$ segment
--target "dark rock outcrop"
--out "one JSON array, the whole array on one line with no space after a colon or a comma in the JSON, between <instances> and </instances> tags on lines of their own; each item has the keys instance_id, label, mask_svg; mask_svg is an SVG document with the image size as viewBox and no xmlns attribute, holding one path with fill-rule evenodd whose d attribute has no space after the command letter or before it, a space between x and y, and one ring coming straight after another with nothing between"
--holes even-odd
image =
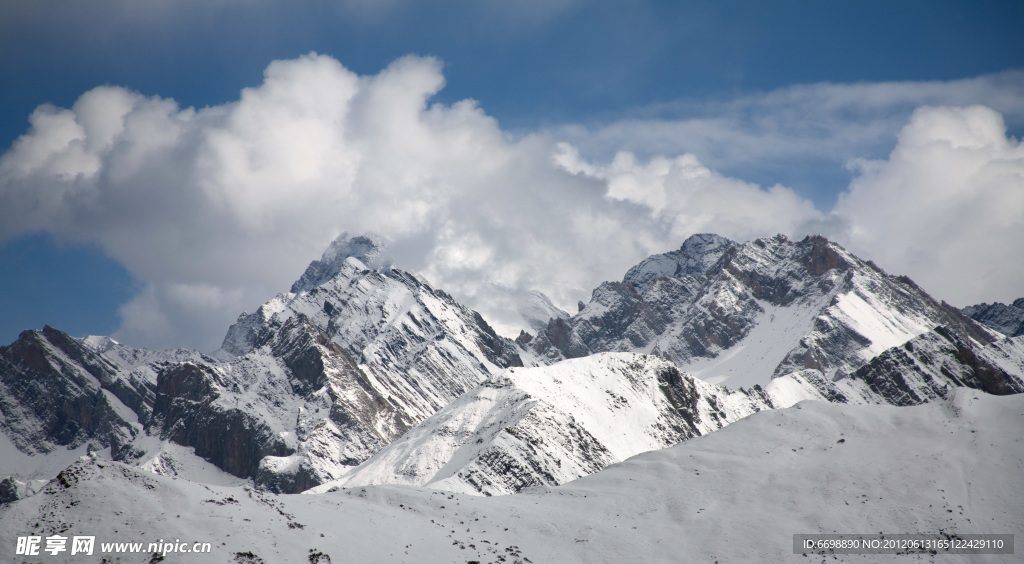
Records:
<instances>
[{"instance_id":1,"label":"dark rock outcrop","mask_svg":"<svg viewBox=\"0 0 1024 564\"><path fill-rule=\"evenodd\" d=\"M29 453L46 453L58 447L75 448L88 442L106 449L113 441L128 442L141 430L141 422L147 420L152 407L155 390L151 382L122 375L113 363L83 345L77 340L47 325L42 331L32 330L23 332L13 344L0 348L0 427L20 450Z\"/></svg>"},{"instance_id":2,"label":"dark rock outcrop","mask_svg":"<svg viewBox=\"0 0 1024 564\"><path fill-rule=\"evenodd\" d=\"M1024 335L1024 298L1018 298L1009 305L998 303L984 303L963 308L963 313L968 317L1007 336L1012 337Z\"/></svg>"},{"instance_id":3,"label":"dark rock outcrop","mask_svg":"<svg viewBox=\"0 0 1024 564\"><path fill-rule=\"evenodd\" d=\"M0 481L0 506L20 499L19 485L13 476L9 476Z\"/></svg>"}]
</instances>

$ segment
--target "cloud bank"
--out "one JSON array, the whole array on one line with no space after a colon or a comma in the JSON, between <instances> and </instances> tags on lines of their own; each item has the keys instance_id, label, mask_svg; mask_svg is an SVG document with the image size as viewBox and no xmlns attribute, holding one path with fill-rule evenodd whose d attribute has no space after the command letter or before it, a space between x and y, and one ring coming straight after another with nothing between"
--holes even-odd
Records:
<instances>
[{"instance_id":1,"label":"cloud bank","mask_svg":"<svg viewBox=\"0 0 1024 564\"><path fill-rule=\"evenodd\" d=\"M849 228L841 236L851 250L871 257L890 271L908 273L933 295L961 307L987 300L1008 302L1024 293L1024 148L1018 140L1007 138L1005 125L1000 114L984 106L961 107L924 107L915 111L909 123L900 131L897 146L886 160L855 160L850 163L856 175L847 192L841 195L834 214L849 220Z\"/></svg>"},{"instance_id":2,"label":"cloud bank","mask_svg":"<svg viewBox=\"0 0 1024 564\"><path fill-rule=\"evenodd\" d=\"M899 133L915 110L923 106L962 106L983 104L1001 113L1012 128L1024 130L1024 71L1014 70L968 79L948 81L886 82L846 84L823 83L792 86L773 91L723 100L680 101L634 109L629 116L606 123L561 125L550 129L550 134L573 144L588 158L607 159L624 149L646 157L693 153L708 167L736 176L770 182L800 181L803 194L817 195L817 205L831 207L835 201L834 194L850 182L844 165L853 158L881 158L891 151Z\"/></svg>"},{"instance_id":3,"label":"cloud bank","mask_svg":"<svg viewBox=\"0 0 1024 564\"><path fill-rule=\"evenodd\" d=\"M986 107L927 107L915 111L888 159L854 161L852 182L834 210L823 211L781 184L766 188L716 172L691 153L640 158L623 151L604 161L582 157L578 147L547 132L512 136L470 99L448 105L429 103L445 84L439 61L409 55L372 76L357 76L329 56L312 54L269 64L261 85L243 90L235 102L210 108L181 108L172 100L107 86L85 92L70 109L42 105L30 116L31 127L0 160L0 242L27 232L47 231L62 241L96 244L143 282L143 290L120 310L123 323L115 336L133 345L215 348L233 317L286 289L339 232L376 232L390 240L397 267L418 271L479 311L507 334L524 325L516 310L524 293L537 288L568 310L600 281L619 278L628 267L648 254L674 249L692 232L712 231L743 241L760 235L824 233L894 272L909 274L930 292L959 304L1024 296L1024 271L1004 253L1024 245L1024 166L1018 141L1007 138L1000 114Z\"/></svg>"},{"instance_id":4,"label":"cloud bank","mask_svg":"<svg viewBox=\"0 0 1024 564\"><path fill-rule=\"evenodd\" d=\"M653 105L633 110L631 116L605 123L565 125L552 129L551 134L572 142L586 154L607 155L626 149L641 154L659 154L698 153L711 167L813 157L842 162L849 160L851 153L888 152L896 135L910 114L918 107L942 105L960 106L983 104L996 110L1016 127L1024 126L1024 71L1013 70L973 78L949 81L918 81L841 84L829 83L803 84L725 100L688 100Z\"/></svg>"}]
</instances>

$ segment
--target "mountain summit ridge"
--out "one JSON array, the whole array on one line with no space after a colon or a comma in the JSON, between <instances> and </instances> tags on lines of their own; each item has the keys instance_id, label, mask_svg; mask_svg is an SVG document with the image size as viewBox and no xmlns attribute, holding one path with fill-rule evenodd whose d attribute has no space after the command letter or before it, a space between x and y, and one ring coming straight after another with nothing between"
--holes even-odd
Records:
<instances>
[{"instance_id":1,"label":"mountain summit ridge","mask_svg":"<svg viewBox=\"0 0 1024 564\"><path fill-rule=\"evenodd\" d=\"M890 276L869 261L862 260L822 236L809 236L796 243L781 235L740 244L716 236L694 235L676 251L650 257L629 270L622 282L605 282L595 289L589 303L568 320L553 319L528 345L534 352L550 361L608 351L655 353L716 383L738 386L768 383L771 378L804 369L816 369L829 379L854 371L880 352L943 324L983 346L997 337L949 305L936 301L905 276ZM754 342L735 348L752 333L763 347ZM756 330L775 324L768 335Z\"/></svg>"},{"instance_id":2,"label":"mountain summit ridge","mask_svg":"<svg viewBox=\"0 0 1024 564\"><path fill-rule=\"evenodd\" d=\"M1015 300L1009 305L996 302L991 304L985 303L969 306L963 309L964 314L976 321L1005 335L1011 337L1024 335L1024 297Z\"/></svg>"},{"instance_id":3,"label":"mountain summit ridge","mask_svg":"<svg viewBox=\"0 0 1024 564\"><path fill-rule=\"evenodd\" d=\"M312 289L335 277L339 272L347 259L352 258L357 260L367 268L378 271L390 268L394 259L386 252L387 240L381 236L371 233L351 237L346 233L341 233L326 249L319 260L313 261L291 287L290 292L296 294Z\"/></svg>"},{"instance_id":4,"label":"mountain summit ridge","mask_svg":"<svg viewBox=\"0 0 1024 564\"><path fill-rule=\"evenodd\" d=\"M660 277L679 278L683 275L702 276L725 254L740 246L739 244L719 235L708 233L694 234L686 239L678 250L650 256L629 269L624 276L622 282L630 284L641 293L646 292Z\"/></svg>"}]
</instances>

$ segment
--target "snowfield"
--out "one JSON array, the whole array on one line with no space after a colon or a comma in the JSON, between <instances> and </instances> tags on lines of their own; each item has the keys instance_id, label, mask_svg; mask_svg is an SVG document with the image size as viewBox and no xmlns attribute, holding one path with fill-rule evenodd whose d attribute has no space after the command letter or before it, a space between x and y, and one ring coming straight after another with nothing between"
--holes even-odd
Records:
<instances>
[{"instance_id":1,"label":"snowfield","mask_svg":"<svg viewBox=\"0 0 1024 564\"><path fill-rule=\"evenodd\" d=\"M69 554L22 559L14 556L17 535L96 535L97 551L103 542L212 542L212 554L168 554L167 561L204 562L327 562L401 562L581 562L1016 562L1016 555L876 555L794 556L791 541L796 533L995 533L1024 534L1024 395L995 396L960 388L946 399L911 407L802 402L791 408L758 412L717 432L669 448L643 454L560 487L535 488L516 495L485 498L405 486L366 486L319 494L274 495L245 486L203 485L96 458L76 463L47 485L40 494L0 507L0 554L17 562L97 562ZM150 562L151 554L106 555L119 562Z\"/></svg>"}]
</instances>

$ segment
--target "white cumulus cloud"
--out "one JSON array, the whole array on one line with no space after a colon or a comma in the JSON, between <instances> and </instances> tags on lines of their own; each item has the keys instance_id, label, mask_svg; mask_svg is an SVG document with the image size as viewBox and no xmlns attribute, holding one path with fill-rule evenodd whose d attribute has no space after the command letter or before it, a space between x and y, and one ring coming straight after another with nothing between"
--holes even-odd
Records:
<instances>
[{"instance_id":1,"label":"white cumulus cloud","mask_svg":"<svg viewBox=\"0 0 1024 564\"><path fill-rule=\"evenodd\" d=\"M180 108L175 101L106 86L86 92L70 109L42 106L31 116L31 128L0 161L0 238L46 230L62 240L97 244L145 284L139 294L122 308L121 340L154 346L187 345L211 349L242 307L251 308L288 286L338 233L372 231L391 239L398 266L418 271L478 309L509 333L521 325L516 302L525 290L541 289L564 307L586 297L596 282L617 277L640 257L673 247L691 230L716 230L735 237L798 229L802 215L816 212L783 187L767 190L713 173L690 156L638 163L625 156L605 168L591 164L588 172L567 168L566 149L543 135L514 139L470 99L446 106L428 102L445 84L438 60L406 56L374 76L357 76L330 57L315 54L268 65L262 85L244 90L236 102L204 109ZM629 181L650 194L639 197L620 190Z\"/></svg>"},{"instance_id":2,"label":"white cumulus cloud","mask_svg":"<svg viewBox=\"0 0 1024 564\"><path fill-rule=\"evenodd\" d=\"M891 272L905 272L936 297L962 307L983 301L1010 301L1024 295L1024 169L1024 148L1018 140L1007 137L1002 115L984 106L960 107L921 107L901 131L895 148L886 160L851 162L857 174L846 193L842 194L834 212L849 220L849 231L842 235L851 249L873 259Z\"/></svg>"},{"instance_id":3,"label":"white cumulus cloud","mask_svg":"<svg viewBox=\"0 0 1024 564\"><path fill-rule=\"evenodd\" d=\"M84 93L70 109L42 105L31 115L31 128L0 159L0 242L27 232L49 232L60 240L97 245L143 283L140 292L120 310L123 324L115 336L133 345L215 348L231 320L288 287L339 233L375 232L390 240L396 267L417 271L475 309L509 335L525 324L517 311L526 292L540 290L569 312L601 281L620 278L627 268L649 254L674 249L691 233L709 231L740 240L782 232L794 236L823 231L895 272L906 272L932 290L930 275L961 267L954 258L921 258L924 251L955 258L974 248L970 264L989 268L976 293L961 293L963 279L934 287L938 297L995 296L1021 279L1018 265L999 270L996 256L1020 244L1020 147L1006 137L997 113L985 108L920 110L903 132L889 160L859 163L854 182L835 210L826 214L785 186L764 187L719 173L688 152L639 157L622 150L606 161L581 157L578 148L547 133L512 136L471 99L445 105L430 102L445 84L439 60L408 55L374 75L358 76L329 56L313 54L269 64L260 85L243 90L234 102L206 108L181 108L175 101L106 85ZM1004 239L976 248L990 234ZM946 180L941 193L928 178Z\"/></svg>"}]
</instances>

